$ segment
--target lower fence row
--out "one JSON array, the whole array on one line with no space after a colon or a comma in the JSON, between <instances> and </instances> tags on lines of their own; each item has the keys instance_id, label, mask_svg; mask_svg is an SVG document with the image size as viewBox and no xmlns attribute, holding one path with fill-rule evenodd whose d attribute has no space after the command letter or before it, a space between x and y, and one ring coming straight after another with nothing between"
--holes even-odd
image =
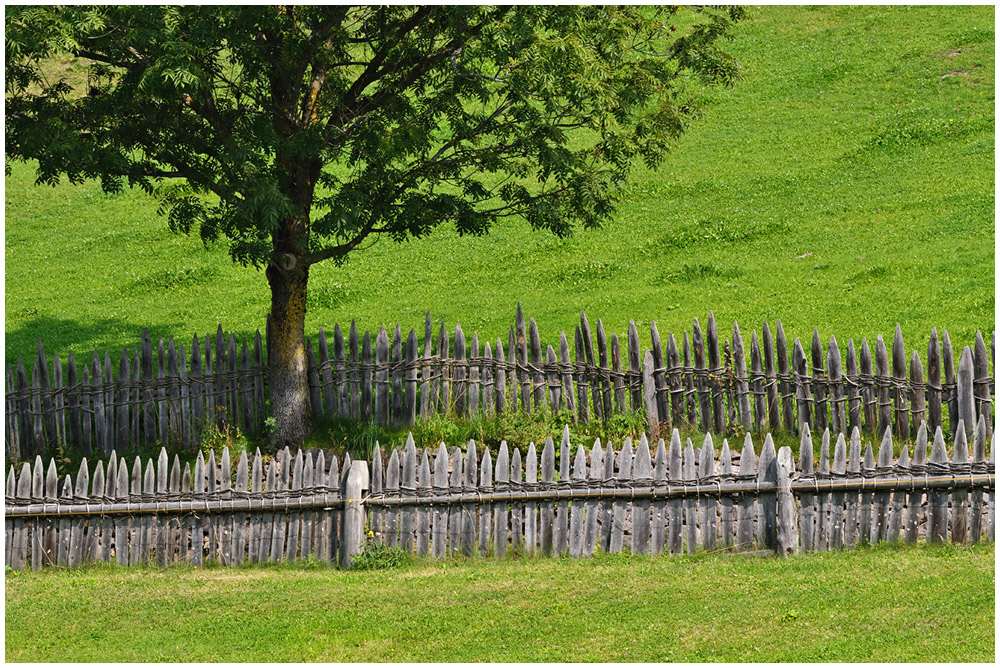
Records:
<instances>
[{"instance_id":1,"label":"lower fence row","mask_svg":"<svg viewBox=\"0 0 1000 668\"><path fill-rule=\"evenodd\" d=\"M161 451L157 464L112 459L97 463L92 480L85 460L77 477L58 478L54 462L43 472L41 458L8 475L5 512L7 564L14 568L79 565L103 561L126 565L218 562L227 565L311 559L344 566L371 541L434 557L568 554L574 557L629 551L636 554L691 553L702 550L771 551L783 556L805 551L846 548L879 541L975 543L995 536L995 470L992 440L987 461L985 421L981 418L975 429L971 456L961 428L949 459L940 428L929 443L926 426L919 430L912 456L904 443L895 457L891 433L887 429L876 454L855 428L849 439L823 432L818 458L808 429L803 433L797 467L787 446L776 451L768 434L758 457L749 434L738 454L724 440L718 457L710 434L698 450L674 431L669 445L660 440L652 453L644 435L637 445L572 447L567 429L563 434L557 471L555 442L547 438L539 458L532 443L524 455L502 443L494 461L488 449L479 458L476 446L418 452L411 437L383 463L377 446L371 463L346 457L341 470L336 456L284 450L269 462L258 453L251 460L242 452L233 475L228 450L184 467Z\"/></svg>"}]
</instances>

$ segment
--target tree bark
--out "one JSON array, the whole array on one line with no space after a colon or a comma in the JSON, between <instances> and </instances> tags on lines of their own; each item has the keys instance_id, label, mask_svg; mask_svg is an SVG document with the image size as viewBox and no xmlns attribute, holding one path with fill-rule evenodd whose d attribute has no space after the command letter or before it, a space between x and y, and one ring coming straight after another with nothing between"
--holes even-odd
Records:
<instances>
[{"instance_id":1,"label":"tree bark","mask_svg":"<svg viewBox=\"0 0 1000 668\"><path fill-rule=\"evenodd\" d=\"M275 437L278 447L300 447L310 429L310 406L308 398L307 367L304 327L308 274L308 267L296 266L287 271L272 265L265 271L271 290L271 329L268 341L269 355L270 415L276 420Z\"/></svg>"}]
</instances>

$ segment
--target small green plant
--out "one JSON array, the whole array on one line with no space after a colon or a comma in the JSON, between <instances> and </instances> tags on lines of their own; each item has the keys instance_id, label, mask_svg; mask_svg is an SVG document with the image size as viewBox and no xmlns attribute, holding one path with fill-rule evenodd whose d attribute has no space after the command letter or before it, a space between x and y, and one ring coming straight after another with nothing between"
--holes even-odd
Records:
<instances>
[{"instance_id":1,"label":"small green plant","mask_svg":"<svg viewBox=\"0 0 1000 668\"><path fill-rule=\"evenodd\" d=\"M354 570L383 570L401 567L410 563L412 557L405 551L398 547L390 547L382 543L375 541L372 532L368 531L364 550L359 554L352 557L351 566Z\"/></svg>"},{"instance_id":2,"label":"small green plant","mask_svg":"<svg viewBox=\"0 0 1000 668\"><path fill-rule=\"evenodd\" d=\"M219 453L225 448L229 449L231 457L238 457L240 453L250 450L250 442L240 429L225 419L223 411L223 419L217 419L217 416L212 414L206 415L199 426L199 440L202 452L207 456L212 450Z\"/></svg>"}]
</instances>

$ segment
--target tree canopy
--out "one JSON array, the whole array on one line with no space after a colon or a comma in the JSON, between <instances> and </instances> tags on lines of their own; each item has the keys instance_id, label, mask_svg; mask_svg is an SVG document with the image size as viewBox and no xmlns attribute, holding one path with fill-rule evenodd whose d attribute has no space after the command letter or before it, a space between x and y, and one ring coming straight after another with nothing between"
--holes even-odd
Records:
<instances>
[{"instance_id":1,"label":"tree canopy","mask_svg":"<svg viewBox=\"0 0 1000 668\"><path fill-rule=\"evenodd\" d=\"M134 185L157 195L173 229L199 232L207 240L228 237L234 260L263 267L273 260L272 235L287 217L304 218L306 262L343 257L370 235L386 235L397 240L422 236L440 222L453 222L460 233L482 234L503 217L523 216L534 226L565 236L575 223L594 227L611 213L614 198L637 158L654 167L698 111L697 90L687 79L730 85L738 75L737 63L718 46L745 13L740 9L557 7L227 7L33 7L9 10L5 29L8 158L37 160L40 183L97 178L109 193ZM38 62L63 51L90 61L88 90L80 96L62 81L45 81Z\"/></svg>"}]
</instances>

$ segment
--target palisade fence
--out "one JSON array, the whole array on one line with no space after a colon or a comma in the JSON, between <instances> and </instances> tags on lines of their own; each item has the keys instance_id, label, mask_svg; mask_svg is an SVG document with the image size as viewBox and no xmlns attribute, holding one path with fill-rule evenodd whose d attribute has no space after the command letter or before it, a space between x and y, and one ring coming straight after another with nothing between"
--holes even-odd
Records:
<instances>
[{"instance_id":1,"label":"palisade fence","mask_svg":"<svg viewBox=\"0 0 1000 668\"><path fill-rule=\"evenodd\" d=\"M557 454L551 437L543 445L540 462L533 442L523 456L502 442L494 459L488 448L479 457L474 441L461 448L418 451L412 438L389 454L386 464L377 445L371 462L346 458L341 471L336 457L299 450L293 458L287 448L270 461L241 453L233 480L228 449L183 468L162 449L157 463L136 459L130 470L126 460L97 461L92 480L85 459L76 477L59 478L53 461L44 473L41 458L8 473L5 504L6 563L12 567L75 566L101 561L129 565L218 562L223 565L314 560L347 567L369 540L431 558L556 555L591 556L596 552L659 555L721 550L772 552L785 557L802 551L835 550L884 541L970 544L995 538L995 452L992 438L987 462L987 425L982 415L975 426L971 461L964 426L960 423L950 460L939 426L928 454L928 423L919 425L912 456L905 442L895 458L891 429L886 429L876 455L869 440L862 454L860 429L838 435L831 454L831 431L824 430L817 461L809 427L803 427L798 467L788 446L776 451L769 433L757 459L750 432L738 454L724 440L718 458L710 433L698 450L675 429L668 447L661 438L652 453L644 435L637 444L572 446L567 426Z\"/></svg>"},{"instance_id":2,"label":"palisade fence","mask_svg":"<svg viewBox=\"0 0 1000 668\"><path fill-rule=\"evenodd\" d=\"M926 422L932 431L942 425L950 442L960 419L971 426L983 415L990 435L995 385L990 369L995 359L995 331L988 352L982 335L960 351L957 369L949 335L931 331L926 353L927 375L917 350L908 358L898 324L890 352L879 334L873 353L867 339L848 341L844 357L834 336L825 350L815 329L808 354L797 337L790 347L779 319L774 337L767 322L750 336L749 363L741 331L735 322L730 339L721 341L711 311L704 333L696 317L690 334L668 335L664 346L654 321L650 326L651 350L642 350L634 321L622 343L597 320L594 337L585 313L575 330L573 358L566 333L543 350L534 318L526 322L520 304L506 341L481 342L476 332L468 342L460 324L451 332L442 323L435 340L430 314L426 317L422 346L412 328L404 340L398 323L391 339L385 329L360 335L353 321L346 342L338 325L334 330L332 355L324 330L319 331L316 349L307 338L308 380L313 414L338 416L382 425L409 426L418 418L440 413L470 417L513 411L568 411L576 422L605 421L616 414L645 411L650 436L684 425L720 434L736 430L802 433L803 425L847 433L856 427L873 436L887 429L907 440ZM13 460L48 454L53 445L103 457L134 444L196 443L205 422L236 425L252 434L259 433L266 416L267 372L259 330L250 345L225 336L220 325L214 339L193 337L189 361L182 345L160 340L155 361L148 331L132 357L123 349L115 372L109 352L78 369L70 352L66 376L57 354L50 365L40 341L30 381L21 358L7 370L6 452Z\"/></svg>"}]
</instances>

